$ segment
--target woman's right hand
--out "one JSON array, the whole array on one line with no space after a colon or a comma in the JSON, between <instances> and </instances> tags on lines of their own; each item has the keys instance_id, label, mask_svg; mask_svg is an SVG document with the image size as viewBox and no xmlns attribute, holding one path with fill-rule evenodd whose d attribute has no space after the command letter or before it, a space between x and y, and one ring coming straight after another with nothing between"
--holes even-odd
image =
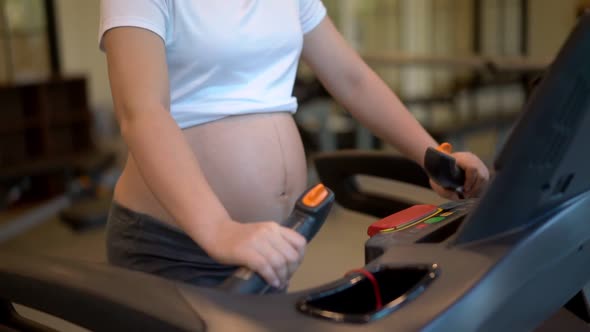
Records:
<instances>
[{"instance_id":1,"label":"woman's right hand","mask_svg":"<svg viewBox=\"0 0 590 332\"><path fill-rule=\"evenodd\" d=\"M226 220L215 224L215 229L210 232L206 243L201 244L207 253L214 259L223 264L243 266L256 272L272 286L278 288L286 287L289 280L302 261L304 254L306 242L305 238L291 229L282 226L275 222L270 221L250 223L241 223L231 220Z\"/></svg>"}]
</instances>

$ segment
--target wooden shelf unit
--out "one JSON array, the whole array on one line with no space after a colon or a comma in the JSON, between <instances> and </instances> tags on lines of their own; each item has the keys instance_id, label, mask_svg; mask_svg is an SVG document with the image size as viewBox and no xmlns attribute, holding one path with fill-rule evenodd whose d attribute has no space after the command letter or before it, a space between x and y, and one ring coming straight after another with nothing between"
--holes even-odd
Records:
<instances>
[{"instance_id":1,"label":"wooden shelf unit","mask_svg":"<svg viewBox=\"0 0 590 332\"><path fill-rule=\"evenodd\" d=\"M18 174L15 170L23 169L21 176L35 175L37 186L34 190L47 196L65 190L65 171L61 172L54 166L66 160L96 151L92 138L92 118L88 104L86 81L84 77L73 77L71 78L57 78L34 82L8 84L0 85L0 182L8 180Z\"/></svg>"}]
</instances>

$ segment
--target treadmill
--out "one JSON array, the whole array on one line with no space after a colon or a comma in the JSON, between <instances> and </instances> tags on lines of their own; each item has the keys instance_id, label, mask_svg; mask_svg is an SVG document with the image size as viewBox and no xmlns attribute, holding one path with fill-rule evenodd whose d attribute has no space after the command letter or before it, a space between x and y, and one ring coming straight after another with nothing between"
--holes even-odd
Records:
<instances>
[{"instance_id":1,"label":"treadmill","mask_svg":"<svg viewBox=\"0 0 590 332\"><path fill-rule=\"evenodd\" d=\"M542 327L554 314L563 315L563 324L553 328L568 330L587 327L582 314L575 315L561 309L581 294L590 277L590 160L587 154L590 135L590 16L585 14L581 19L531 98L494 165L495 175L486 193L479 200L444 204L429 212L426 207L410 207L412 213L399 212L407 219L385 220L372 229L372 236L367 242L367 265L361 270L344 273L342 278L315 288L287 294L256 295L231 292L222 289L197 287L115 267L4 252L0 254L0 329L42 331L46 328L19 316L11 305L16 303L45 312L94 331L480 331L528 331Z\"/></svg>"}]
</instances>

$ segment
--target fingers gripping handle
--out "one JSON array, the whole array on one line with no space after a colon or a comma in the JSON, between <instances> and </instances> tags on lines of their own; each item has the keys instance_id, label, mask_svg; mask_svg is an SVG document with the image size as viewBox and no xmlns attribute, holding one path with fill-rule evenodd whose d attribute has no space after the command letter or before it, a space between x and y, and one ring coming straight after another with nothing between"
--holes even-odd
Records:
<instances>
[{"instance_id":1,"label":"fingers gripping handle","mask_svg":"<svg viewBox=\"0 0 590 332\"><path fill-rule=\"evenodd\" d=\"M308 243L315 236L323 224L328 215L334 200L334 193L320 183L305 192L301 195L296 204L294 209L283 225L296 231L300 234L305 237ZM271 290L271 286L259 275L250 269L242 267L220 285L220 289L230 292L244 294L263 294Z\"/></svg>"},{"instance_id":2,"label":"fingers gripping handle","mask_svg":"<svg viewBox=\"0 0 590 332\"><path fill-rule=\"evenodd\" d=\"M457 166L455 158L451 157L452 147L449 143L443 143L436 149L429 147L426 152L424 161L425 169L431 179L432 179L441 186L446 189L456 191L461 195L465 181L465 172Z\"/></svg>"}]
</instances>

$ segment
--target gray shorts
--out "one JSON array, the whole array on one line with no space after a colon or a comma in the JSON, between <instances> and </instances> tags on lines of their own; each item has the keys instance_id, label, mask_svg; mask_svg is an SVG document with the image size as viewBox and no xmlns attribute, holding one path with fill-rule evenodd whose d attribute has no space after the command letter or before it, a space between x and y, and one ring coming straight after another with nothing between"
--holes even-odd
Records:
<instances>
[{"instance_id":1,"label":"gray shorts","mask_svg":"<svg viewBox=\"0 0 590 332\"><path fill-rule=\"evenodd\" d=\"M146 214L138 213L113 202L109 213L106 236L107 246L107 255L109 263L124 268L150 273L166 278L189 283L199 286L213 287L219 284L236 270L235 266L222 265L216 262L199 246L187 235Z\"/></svg>"}]
</instances>

